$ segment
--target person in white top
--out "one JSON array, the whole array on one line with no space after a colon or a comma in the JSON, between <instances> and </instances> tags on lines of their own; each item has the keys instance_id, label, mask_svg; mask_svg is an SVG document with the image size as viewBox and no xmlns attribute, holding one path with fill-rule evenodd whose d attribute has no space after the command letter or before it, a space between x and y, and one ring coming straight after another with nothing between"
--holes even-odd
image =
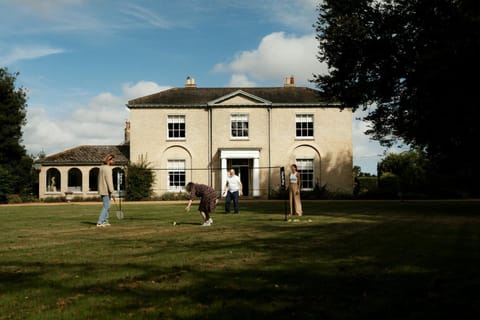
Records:
<instances>
[{"instance_id":1,"label":"person in white top","mask_svg":"<svg viewBox=\"0 0 480 320\"><path fill-rule=\"evenodd\" d=\"M302 216L302 206L300 197L301 185L301 177L296 164L292 164L290 167L291 170L289 182L289 193L290 211L289 216L293 216L294 214L298 216Z\"/></svg>"},{"instance_id":2,"label":"person in white top","mask_svg":"<svg viewBox=\"0 0 480 320\"><path fill-rule=\"evenodd\" d=\"M235 169L229 169L229 175L227 176L226 183L224 187L224 195L226 195L225 207L225 211L227 214L230 213L230 206L232 199L234 204L234 213L237 214L239 213L239 209L238 202L239 198L242 194L242 184L239 177L235 173Z\"/></svg>"}]
</instances>

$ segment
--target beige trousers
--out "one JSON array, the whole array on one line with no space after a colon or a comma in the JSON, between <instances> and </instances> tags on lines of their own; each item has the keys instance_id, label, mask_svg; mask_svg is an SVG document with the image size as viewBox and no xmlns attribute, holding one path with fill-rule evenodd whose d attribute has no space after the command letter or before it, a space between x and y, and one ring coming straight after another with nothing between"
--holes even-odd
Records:
<instances>
[{"instance_id":1,"label":"beige trousers","mask_svg":"<svg viewBox=\"0 0 480 320\"><path fill-rule=\"evenodd\" d=\"M300 192L299 187L297 183L291 183L289 186L289 191L290 211L290 215L294 215L292 214L294 213L299 216L302 216L302 206L300 196Z\"/></svg>"}]
</instances>

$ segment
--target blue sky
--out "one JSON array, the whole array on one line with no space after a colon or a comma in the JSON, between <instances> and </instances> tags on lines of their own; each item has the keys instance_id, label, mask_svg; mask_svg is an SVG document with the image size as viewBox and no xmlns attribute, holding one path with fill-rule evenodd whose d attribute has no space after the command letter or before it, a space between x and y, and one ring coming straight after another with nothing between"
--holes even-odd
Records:
<instances>
[{"instance_id":1,"label":"blue sky","mask_svg":"<svg viewBox=\"0 0 480 320\"><path fill-rule=\"evenodd\" d=\"M140 0L134 1L108 0L0 0L0 66L9 68L11 72L21 72L17 82L28 90L27 124L24 130L24 143L29 153L35 154L41 151L51 154L82 144L114 144L122 142L124 121L129 118L125 104L130 99L172 87L184 86L186 76L192 76L200 87L249 86L282 86L284 77L294 74L297 85L308 86L313 73L325 73L327 68L316 60L317 48L313 26L316 19L318 0ZM354 148L354 164L362 167L363 171L373 173L384 149L364 135L367 124L353 119Z\"/></svg>"}]
</instances>

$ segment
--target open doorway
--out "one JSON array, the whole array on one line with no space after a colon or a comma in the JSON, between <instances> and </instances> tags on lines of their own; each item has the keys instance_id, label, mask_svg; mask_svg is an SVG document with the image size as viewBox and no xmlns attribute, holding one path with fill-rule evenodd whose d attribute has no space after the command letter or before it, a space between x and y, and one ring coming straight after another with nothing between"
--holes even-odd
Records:
<instances>
[{"instance_id":1,"label":"open doorway","mask_svg":"<svg viewBox=\"0 0 480 320\"><path fill-rule=\"evenodd\" d=\"M251 159L229 159L228 162L228 168L233 168L240 179L242 184L242 192L244 196L249 196L250 184L250 177Z\"/></svg>"}]
</instances>

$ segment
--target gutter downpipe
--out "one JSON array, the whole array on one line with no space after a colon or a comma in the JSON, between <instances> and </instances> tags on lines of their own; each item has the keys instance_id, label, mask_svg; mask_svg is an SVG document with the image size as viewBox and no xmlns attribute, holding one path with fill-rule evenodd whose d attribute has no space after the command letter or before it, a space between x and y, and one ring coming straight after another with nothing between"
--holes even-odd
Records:
<instances>
[{"instance_id":1,"label":"gutter downpipe","mask_svg":"<svg viewBox=\"0 0 480 320\"><path fill-rule=\"evenodd\" d=\"M272 108L271 104L267 107L268 115L268 165L269 169L268 182L268 197L270 200L272 187L271 184L272 177L271 158L271 121L272 117L271 112L272 114Z\"/></svg>"}]
</instances>

